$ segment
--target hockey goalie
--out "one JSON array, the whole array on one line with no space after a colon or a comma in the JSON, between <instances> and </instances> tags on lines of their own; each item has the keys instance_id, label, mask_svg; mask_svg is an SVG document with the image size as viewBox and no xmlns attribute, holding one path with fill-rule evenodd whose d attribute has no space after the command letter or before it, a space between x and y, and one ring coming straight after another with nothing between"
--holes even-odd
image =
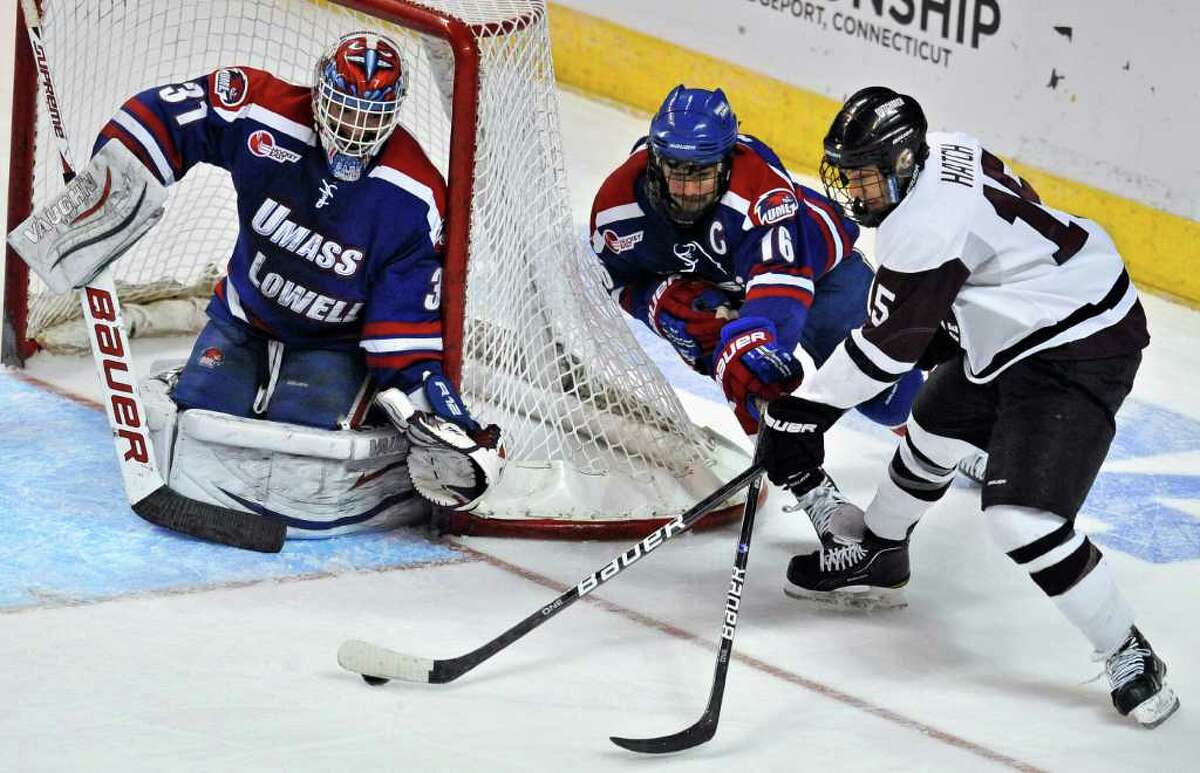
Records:
<instances>
[{"instance_id":1,"label":"hockey goalie","mask_svg":"<svg viewBox=\"0 0 1200 773\"><path fill-rule=\"evenodd\" d=\"M79 176L94 183L87 202L77 202L70 219L47 207L9 235L14 247L51 288L60 292L84 286L158 220L167 188L203 162L229 171L235 192L240 231L207 309L208 320L184 366L151 375L142 390L157 462L169 487L186 497L252 513L287 525L289 537L321 537L414 522L428 514L429 503L463 510L473 508L502 471L501 429L477 423L442 368L441 287L445 183L416 140L397 123L409 76L397 44L383 35L358 31L340 38L316 63L314 87L295 86L259 69L228 67L191 81L154 87L132 96L100 131L90 164Z\"/></svg>"}]
</instances>

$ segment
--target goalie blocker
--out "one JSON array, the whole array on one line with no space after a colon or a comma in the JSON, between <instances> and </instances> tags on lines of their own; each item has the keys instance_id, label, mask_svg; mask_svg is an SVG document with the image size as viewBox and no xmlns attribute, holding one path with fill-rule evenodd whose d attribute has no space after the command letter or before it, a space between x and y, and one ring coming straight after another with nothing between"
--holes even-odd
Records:
<instances>
[{"instance_id":1,"label":"goalie blocker","mask_svg":"<svg viewBox=\"0 0 1200 773\"><path fill-rule=\"evenodd\" d=\"M135 243L161 217L167 192L150 171L121 143L108 143L66 187L63 193L30 216L8 235L8 243L54 293L65 293L74 288L82 288Z\"/></svg>"}]
</instances>

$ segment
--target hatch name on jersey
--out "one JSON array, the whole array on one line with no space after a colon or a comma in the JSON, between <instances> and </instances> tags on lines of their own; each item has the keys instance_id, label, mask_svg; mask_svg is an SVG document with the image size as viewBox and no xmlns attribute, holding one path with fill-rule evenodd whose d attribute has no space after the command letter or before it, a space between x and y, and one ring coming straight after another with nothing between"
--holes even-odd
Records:
<instances>
[{"instance_id":1,"label":"hatch name on jersey","mask_svg":"<svg viewBox=\"0 0 1200 773\"><path fill-rule=\"evenodd\" d=\"M353 302L321 294L275 272L269 272L264 276L259 276L267 257L262 252L257 253L248 273L248 278L263 297L294 313L315 321L333 324L344 324L356 321L363 307L363 302Z\"/></svg>"},{"instance_id":2,"label":"hatch name on jersey","mask_svg":"<svg viewBox=\"0 0 1200 773\"><path fill-rule=\"evenodd\" d=\"M268 197L259 208L251 223L253 230L280 247L314 264L318 269L329 270L342 277L353 276L358 270L365 256L361 250L343 247L343 245L289 219L290 208Z\"/></svg>"},{"instance_id":3,"label":"hatch name on jersey","mask_svg":"<svg viewBox=\"0 0 1200 773\"><path fill-rule=\"evenodd\" d=\"M676 243L672 246L674 254L688 272L694 272L701 257L707 260L715 268L723 274L728 274L724 266L705 250L704 246L695 239L685 244Z\"/></svg>"},{"instance_id":4,"label":"hatch name on jersey","mask_svg":"<svg viewBox=\"0 0 1200 773\"><path fill-rule=\"evenodd\" d=\"M974 169L975 157L971 147L952 144L941 145L941 181L954 183L969 187L974 186Z\"/></svg>"}]
</instances>

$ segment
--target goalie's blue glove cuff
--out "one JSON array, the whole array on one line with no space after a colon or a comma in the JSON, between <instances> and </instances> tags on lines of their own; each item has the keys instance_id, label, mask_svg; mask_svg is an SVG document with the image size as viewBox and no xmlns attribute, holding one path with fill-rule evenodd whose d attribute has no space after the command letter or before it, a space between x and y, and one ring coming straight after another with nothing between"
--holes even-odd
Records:
<instances>
[{"instance_id":1,"label":"goalie's blue glove cuff","mask_svg":"<svg viewBox=\"0 0 1200 773\"><path fill-rule=\"evenodd\" d=\"M470 414L457 390L445 376L439 373L426 372L422 384L422 388L434 414L463 428L472 437L481 431L481 426Z\"/></svg>"}]
</instances>

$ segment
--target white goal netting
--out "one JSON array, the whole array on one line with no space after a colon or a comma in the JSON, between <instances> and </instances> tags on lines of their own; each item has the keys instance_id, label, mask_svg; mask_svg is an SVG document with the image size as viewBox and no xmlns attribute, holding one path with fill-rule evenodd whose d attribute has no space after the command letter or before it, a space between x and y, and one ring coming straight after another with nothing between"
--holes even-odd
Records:
<instances>
[{"instance_id":1,"label":"white goal netting","mask_svg":"<svg viewBox=\"0 0 1200 773\"><path fill-rule=\"evenodd\" d=\"M546 9L540 0L379 1L377 7L431 9L468 24L479 50L477 117L466 128L451 99L455 78L463 76L446 41L373 16L371 0L335 4L321 0L43 0L43 31L60 107L76 159L87 158L97 133L127 97L147 87L191 79L226 65L259 67L295 83L310 84L315 59L337 36L356 29L380 29L400 41L412 76L401 119L450 182L452 192L470 186L464 332L461 341L463 392L472 409L505 428L511 460L504 484L483 514L496 517L598 521L663 517L681 511L743 464L745 458L725 441L690 424L675 395L630 335L619 311L604 294L597 263L584 248L568 203ZM204 321L200 312L234 242L237 222L233 190L226 172L202 165L173 188L164 220L115 266L118 288L126 305L172 299L170 311L188 326ZM28 336L47 346L69 333L79 306L74 295L53 297L33 279L28 294ZM61 188L47 118L39 116L34 202L44 202ZM452 129L457 126L455 153L474 152L472 178L457 180L450 170ZM153 306L129 312L145 331L161 326Z\"/></svg>"}]
</instances>

